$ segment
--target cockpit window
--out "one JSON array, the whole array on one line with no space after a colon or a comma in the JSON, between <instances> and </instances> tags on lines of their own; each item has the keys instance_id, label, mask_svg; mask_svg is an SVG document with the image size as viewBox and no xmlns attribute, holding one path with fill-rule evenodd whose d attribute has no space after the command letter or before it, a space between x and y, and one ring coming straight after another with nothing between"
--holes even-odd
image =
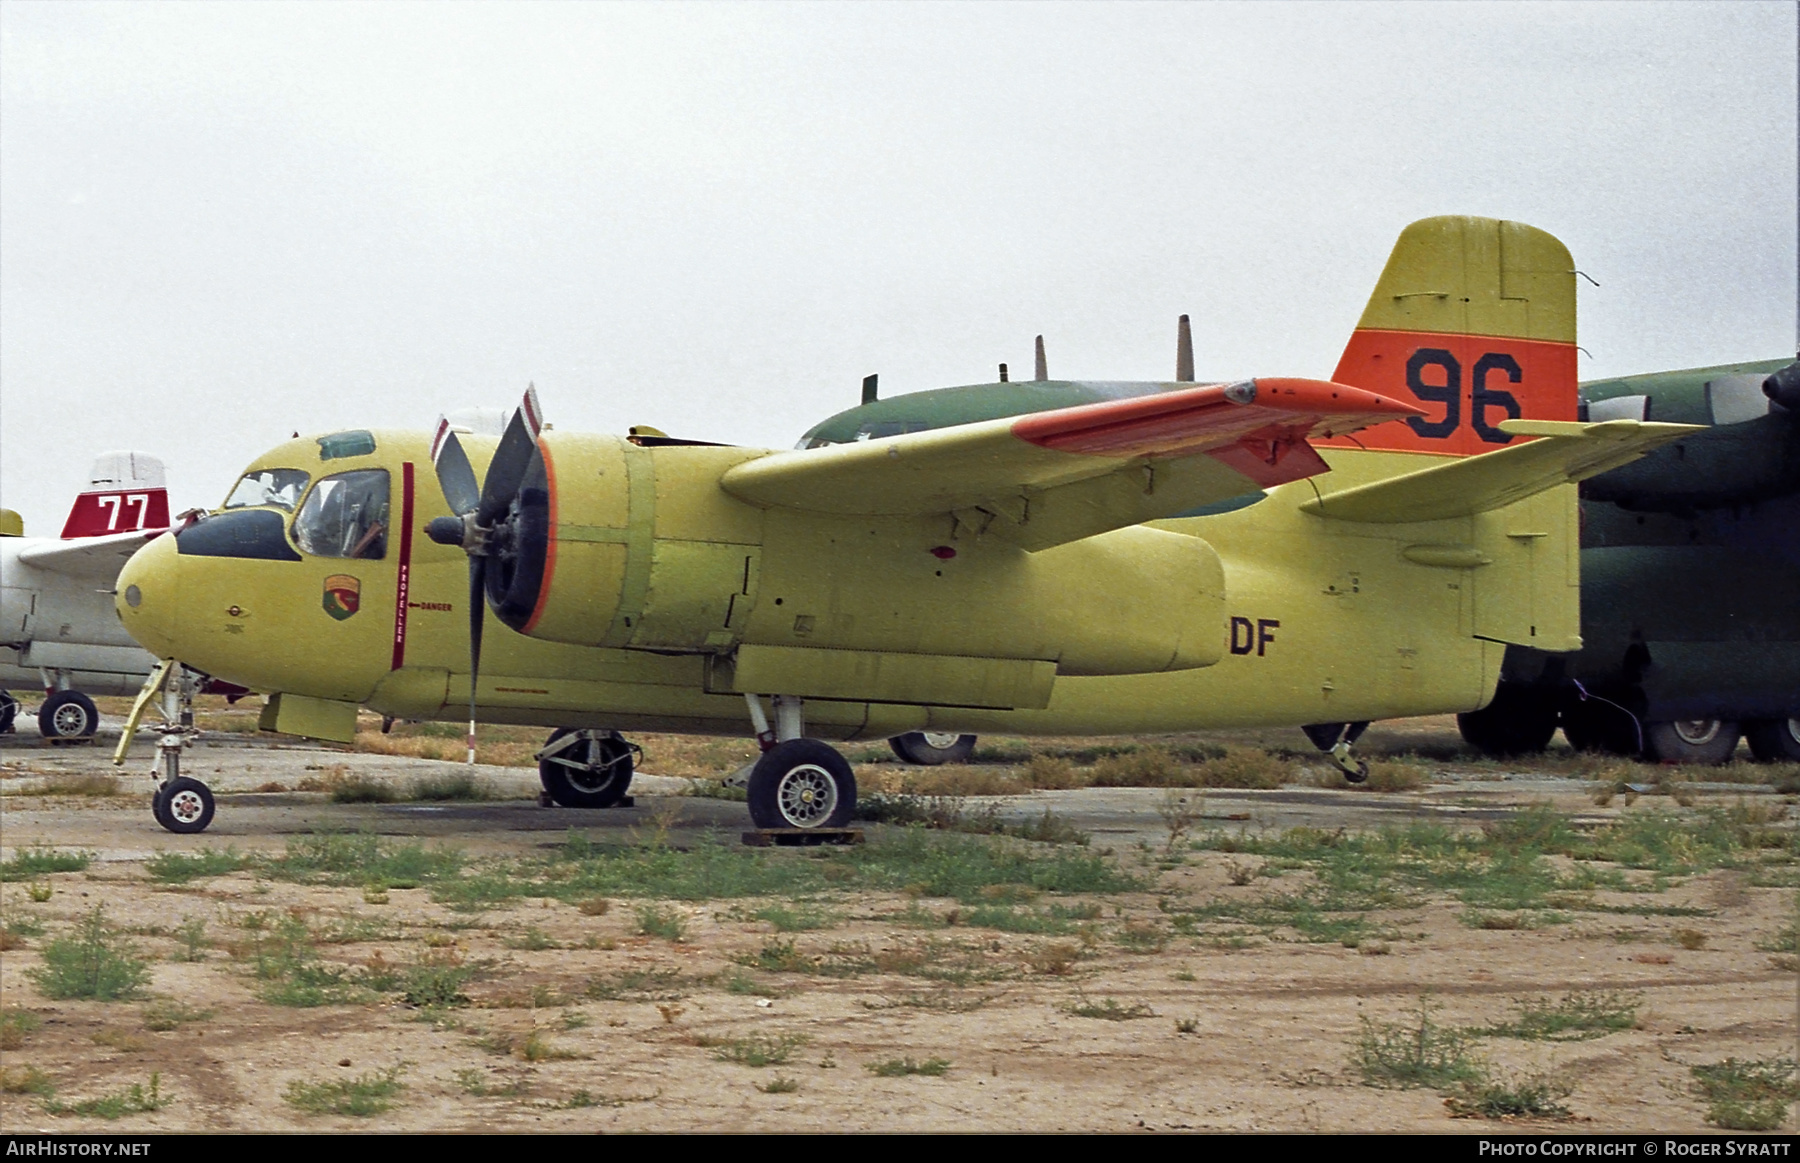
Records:
<instances>
[{"instance_id":1,"label":"cockpit window","mask_svg":"<svg viewBox=\"0 0 1800 1163\"><path fill-rule=\"evenodd\" d=\"M372 455L376 450L376 442L372 433L365 430L352 430L317 438L321 460Z\"/></svg>"},{"instance_id":2,"label":"cockpit window","mask_svg":"<svg viewBox=\"0 0 1800 1163\"><path fill-rule=\"evenodd\" d=\"M252 471L241 478L225 502L224 509L272 506L292 513L310 479L310 475L304 471L288 469L265 469Z\"/></svg>"},{"instance_id":3,"label":"cockpit window","mask_svg":"<svg viewBox=\"0 0 1800 1163\"><path fill-rule=\"evenodd\" d=\"M294 542L305 554L321 557L379 559L384 557L389 507L389 473L384 469L346 472L320 480L307 497L292 527Z\"/></svg>"}]
</instances>

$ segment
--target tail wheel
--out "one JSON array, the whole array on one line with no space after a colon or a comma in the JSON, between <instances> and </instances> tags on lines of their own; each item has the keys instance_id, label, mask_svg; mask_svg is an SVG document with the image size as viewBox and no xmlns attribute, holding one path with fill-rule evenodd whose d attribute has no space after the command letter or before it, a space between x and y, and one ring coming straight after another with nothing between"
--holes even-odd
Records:
<instances>
[{"instance_id":1,"label":"tail wheel","mask_svg":"<svg viewBox=\"0 0 1800 1163\"><path fill-rule=\"evenodd\" d=\"M41 734L48 739L74 739L91 737L97 729L99 716L96 706L84 693L72 690L55 691L45 699L38 712L38 720Z\"/></svg>"},{"instance_id":2,"label":"tail wheel","mask_svg":"<svg viewBox=\"0 0 1800 1163\"><path fill-rule=\"evenodd\" d=\"M753 823L764 829L842 828L850 822L856 806L856 783L850 764L833 748L821 741L801 738L783 742L763 754L751 772L748 783L748 804Z\"/></svg>"},{"instance_id":3,"label":"tail wheel","mask_svg":"<svg viewBox=\"0 0 1800 1163\"><path fill-rule=\"evenodd\" d=\"M903 761L909 764L927 766L968 762L977 741L977 735L971 734L924 732L912 732L889 738L890 749Z\"/></svg>"},{"instance_id":4,"label":"tail wheel","mask_svg":"<svg viewBox=\"0 0 1800 1163\"><path fill-rule=\"evenodd\" d=\"M1557 711L1552 697L1529 688L1507 683L1500 683L1490 704L1481 710L1457 715L1458 728L1464 740L1488 756L1507 757L1543 752L1557 730Z\"/></svg>"},{"instance_id":5,"label":"tail wheel","mask_svg":"<svg viewBox=\"0 0 1800 1163\"><path fill-rule=\"evenodd\" d=\"M1735 750L1740 737L1740 729L1736 722L1718 719L1697 719L1646 723L1645 728L1645 756L1654 761L1670 764L1717 765L1728 762Z\"/></svg>"},{"instance_id":6,"label":"tail wheel","mask_svg":"<svg viewBox=\"0 0 1800 1163\"><path fill-rule=\"evenodd\" d=\"M1745 726L1745 737L1755 758L1764 762L1800 762L1800 718L1754 721Z\"/></svg>"},{"instance_id":7,"label":"tail wheel","mask_svg":"<svg viewBox=\"0 0 1800 1163\"><path fill-rule=\"evenodd\" d=\"M584 737L565 748L539 759L540 782L546 793L560 806L572 808L606 808L618 804L628 792L634 769L634 758L642 752L614 731L587 731L578 732ZM572 731L562 727L552 734L546 744L546 750Z\"/></svg>"},{"instance_id":8,"label":"tail wheel","mask_svg":"<svg viewBox=\"0 0 1800 1163\"><path fill-rule=\"evenodd\" d=\"M168 830L180 834L192 834L204 831L212 821L215 807L213 794L205 783L186 777L181 777L169 782L157 797L162 807L157 821Z\"/></svg>"}]
</instances>

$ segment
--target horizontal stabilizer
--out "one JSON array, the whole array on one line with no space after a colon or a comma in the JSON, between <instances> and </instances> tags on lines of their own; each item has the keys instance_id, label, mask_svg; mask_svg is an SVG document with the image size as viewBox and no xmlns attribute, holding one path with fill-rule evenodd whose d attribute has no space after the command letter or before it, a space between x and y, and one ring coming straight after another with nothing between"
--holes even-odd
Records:
<instances>
[{"instance_id":1,"label":"horizontal stabilizer","mask_svg":"<svg viewBox=\"0 0 1800 1163\"><path fill-rule=\"evenodd\" d=\"M1337 520L1368 523L1408 523L1460 518L1500 508L1562 484L1577 482L1632 461L1655 448L1702 429L1691 425L1618 420L1586 424L1560 421L1508 420L1497 426L1508 435L1539 438L1484 454L1439 464L1412 473L1323 495L1300 506L1302 512Z\"/></svg>"},{"instance_id":2,"label":"horizontal stabilizer","mask_svg":"<svg viewBox=\"0 0 1800 1163\"><path fill-rule=\"evenodd\" d=\"M1420 410L1348 385L1300 379L1261 379L1226 385L1216 384L802 451L775 453L736 465L720 481L725 491L759 506L859 516L951 516L974 535L989 533L1033 551L1179 513L1202 505L1327 471L1308 438L1349 432Z\"/></svg>"},{"instance_id":3,"label":"horizontal stabilizer","mask_svg":"<svg viewBox=\"0 0 1800 1163\"><path fill-rule=\"evenodd\" d=\"M21 564L74 577L89 579L111 585L126 561L147 542L165 532L162 528L64 540L44 540L18 551L17 559Z\"/></svg>"}]
</instances>

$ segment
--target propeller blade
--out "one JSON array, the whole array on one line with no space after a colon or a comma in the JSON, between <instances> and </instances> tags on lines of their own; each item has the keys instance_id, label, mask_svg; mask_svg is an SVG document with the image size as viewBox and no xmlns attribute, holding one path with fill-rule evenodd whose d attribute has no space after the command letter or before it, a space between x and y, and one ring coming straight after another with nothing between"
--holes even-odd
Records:
<instances>
[{"instance_id":1,"label":"propeller blade","mask_svg":"<svg viewBox=\"0 0 1800 1163\"><path fill-rule=\"evenodd\" d=\"M534 387L528 387L520 406L512 417L490 464L477 511L476 524L486 527L505 514L509 504L518 491L542 427L541 416Z\"/></svg>"},{"instance_id":2,"label":"propeller blade","mask_svg":"<svg viewBox=\"0 0 1800 1163\"><path fill-rule=\"evenodd\" d=\"M480 489L465 451L446 418L440 416L431 447L431 455L441 488L454 513L461 516L475 509L481 498Z\"/></svg>"},{"instance_id":3,"label":"propeller blade","mask_svg":"<svg viewBox=\"0 0 1800 1163\"><path fill-rule=\"evenodd\" d=\"M485 572L488 558L473 554L470 558L470 656L471 666L470 715L467 742L469 764L475 764L477 686L486 606L485 595Z\"/></svg>"}]
</instances>

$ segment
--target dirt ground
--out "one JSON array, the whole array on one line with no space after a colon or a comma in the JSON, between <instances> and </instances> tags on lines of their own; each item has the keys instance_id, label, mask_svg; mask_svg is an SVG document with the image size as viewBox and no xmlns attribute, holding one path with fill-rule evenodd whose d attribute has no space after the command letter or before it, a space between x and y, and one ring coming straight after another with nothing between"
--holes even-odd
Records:
<instances>
[{"instance_id":1,"label":"dirt ground","mask_svg":"<svg viewBox=\"0 0 1800 1163\"><path fill-rule=\"evenodd\" d=\"M934 895L935 865L904 885L887 872L919 830L871 823L862 850L742 849L743 804L693 795L689 780L639 775L632 807L590 813L538 806L530 769L479 767L495 800L342 804L301 786L329 775L398 783L462 771L458 765L213 735L186 765L221 791L216 823L201 837L164 833L148 813L147 747L135 751L121 794L40 794L47 782L110 774L109 746L51 749L24 731L0 744L0 918L3 922L0 1127L20 1131L785 1131L890 1130L1707 1131L1708 1102L1696 1091L1694 1065L1795 1056L1799 1012L1792 797L1755 785L1696 785L1689 804L1625 795L1598 806L1590 784L1548 772L1443 762L1424 788L1385 795L1308 786L1177 794L1154 788L1084 788L987 799L991 827L1057 818L1091 838L1086 846L947 832L921 862L992 849L1081 864L1100 886L1068 890L1041 871ZM1699 836L1709 810L1764 821L1762 848L1673 870L1544 855L1533 872L1564 886L1544 901L1484 906L1480 883L1419 884L1383 895L1328 851L1344 837L1426 823L1474 836L1537 805L1581 833L1653 813L1683 813ZM1555 1080L1568 1116L1507 1121L1456 1116L1451 1086L1368 1086L1369 1047L1421 1024L1491 1081ZM114 953L143 961L148 976L134 997L104 1002L47 997L45 952L100 909ZM367 852L461 853L455 873L294 872L293 852L324 837L374 844ZM1625 1015L1618 1027L1555 1039L1494 1034L1530 1010L1564 1005L1572 994ZM801 891L693 890L681 869L708 861ZM617 886L588 894L572 881L616 865L691 887L658 897ZM1457 748L1446 718L1370 733L1374 747ZM212 875L173 876L169 854L225 853ZM43 872L26 857L86 852L85 868ZM1269 845L1293 828L1317 856L1282 857ZM1311 912L1302 899L1359 901L1353 914ZM361 1115L329 1112L355 1094L384 1109Z\"/></svg>"}]
</instances>

